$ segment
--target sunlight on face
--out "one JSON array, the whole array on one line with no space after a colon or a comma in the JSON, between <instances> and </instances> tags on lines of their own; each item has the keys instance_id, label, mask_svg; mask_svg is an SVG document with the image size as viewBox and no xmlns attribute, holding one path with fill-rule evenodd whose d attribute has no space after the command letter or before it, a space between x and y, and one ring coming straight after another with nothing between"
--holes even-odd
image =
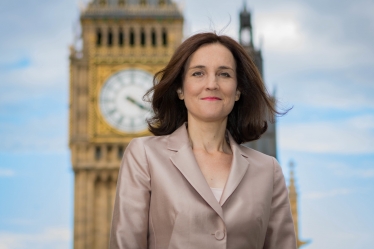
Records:
<instances>
[{"instance_id":1,"label":"sunlight on face","mask_svg":"<svg viewBox=\"0 0 374 249\"><path fill-rule=\"evenodd\" d=\"M219 121L225 120L233 108L235 101L239 99L240 93L237 89L236 66L235 60L231 52L224 46L218 43L213 43L201 47L191 55L185 66L185 72L183 84L183 89L178 89L178 94L179 98L184 100L188 113L188 120L195 119L208 122Z\"/></svg>"}]
</instances>

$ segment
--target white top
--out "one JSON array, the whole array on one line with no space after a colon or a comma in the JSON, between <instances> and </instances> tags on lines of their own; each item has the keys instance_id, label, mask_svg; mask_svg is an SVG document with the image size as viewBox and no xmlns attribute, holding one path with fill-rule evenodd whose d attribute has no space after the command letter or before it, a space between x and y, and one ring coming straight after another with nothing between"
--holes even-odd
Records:
<instances>
[{"instance_id":1,"label":"white top","mask_svg":"<svg viewBox=\"0 0 374 249\"><path fill-rule=\"evenodd\" d=\"M223 191L223 188L211 188L212 191L214 195L218 202L220 201Z\"/></svg>"}]
</instances>

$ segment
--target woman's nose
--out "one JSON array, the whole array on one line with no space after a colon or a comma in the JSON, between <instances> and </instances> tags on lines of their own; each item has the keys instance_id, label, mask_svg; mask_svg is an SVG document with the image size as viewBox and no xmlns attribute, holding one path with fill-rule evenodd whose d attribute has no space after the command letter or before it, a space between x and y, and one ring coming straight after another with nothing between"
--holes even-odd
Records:
<instances>
[{"instance_id":1,"label":"woman's nose","mask_svg":"<svg viewBox=\"0 0 374 249\"><path fill-rule=\"evenodd\" d=\"M216 75L209 75L209 77L207 77L206 89L207 88L209 90L214 90L218 89L218 83Z\"/></svg>"}]
</instances>

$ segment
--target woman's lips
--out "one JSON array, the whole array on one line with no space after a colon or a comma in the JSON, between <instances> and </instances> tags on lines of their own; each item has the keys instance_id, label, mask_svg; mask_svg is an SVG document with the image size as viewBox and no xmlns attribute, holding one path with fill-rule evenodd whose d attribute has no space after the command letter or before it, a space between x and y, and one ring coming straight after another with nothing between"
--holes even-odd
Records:
<instances>
[{"instance_id":1,"label":"woman's lips","mask_svg":"<svg viewBox=\"0 0 374 249\"><path fill-rule=\"evenodd\" d=\"M213 101L217 100L221 100L221 98L217 97L205 97L200 99L204 100Z\"/></svg>"}]
</instances>

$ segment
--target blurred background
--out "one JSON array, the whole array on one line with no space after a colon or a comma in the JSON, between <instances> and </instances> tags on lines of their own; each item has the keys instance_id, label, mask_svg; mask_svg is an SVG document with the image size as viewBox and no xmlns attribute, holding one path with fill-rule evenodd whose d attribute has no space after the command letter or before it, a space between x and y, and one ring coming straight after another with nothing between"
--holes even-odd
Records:
<instances>
[{"instance_id":1,"label":"blurred background","mask_svg":"<svg viewBox=\"0 0 374 249\"><path fill-rule=\"evenodd\" d=\"M262 50L264 79L270 92L275 93L281 107L294 107L289 113L277 120L277 154L287 181L289 177L289 163L294 162L294 172L298 193L299 237L310 242L301 248L316 249L363 249L372 248L374 244L374 35L374 2L370 0L333 0L325 1L285 0L281 1L237 0L177 0L178 4L184 15L184 37L203 31L216 31L239 40L239 14L245 3L252 16L254 44ZM21 1L17 0L1 0L0 5L0 241L0 249L47 248L73 248L73 219L74 175L71 164L68 143L69 84L69 48L80 29L79 16L87 1L69 0L60 1L42 0Z\"/></svg>"}]
</instances>

